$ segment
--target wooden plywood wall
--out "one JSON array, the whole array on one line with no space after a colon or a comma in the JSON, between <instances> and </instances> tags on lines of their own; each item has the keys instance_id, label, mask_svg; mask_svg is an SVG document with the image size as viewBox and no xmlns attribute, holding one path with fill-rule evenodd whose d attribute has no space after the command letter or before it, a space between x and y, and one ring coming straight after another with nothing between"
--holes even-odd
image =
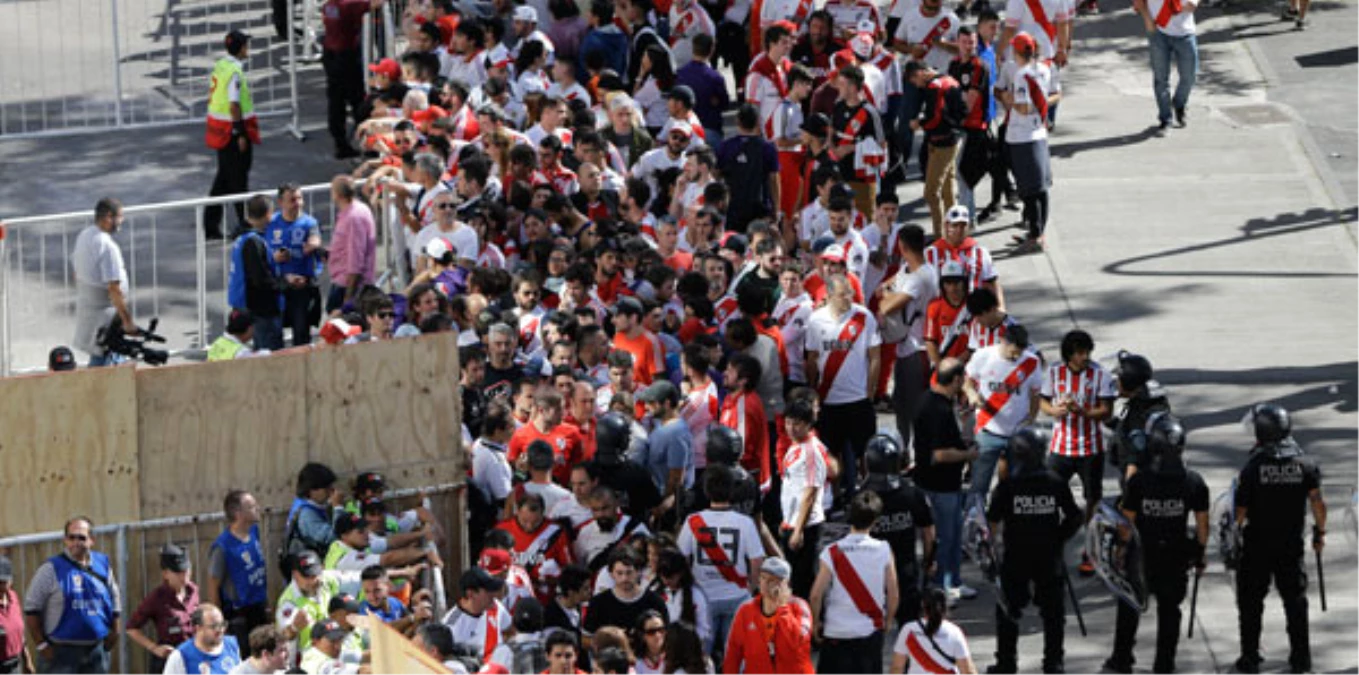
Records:
<instances>
[{"instance_id":1,"label":"wooden plywood wall","mask_svg":"<svg viewBox=\"0 0 1359 675\"><path fill-rule=\"evenodd\" d=\"M137 519L139 512L135 382L131 366L37 376L0 379L0 506L0 536L60 529L67 518L79 513L102 523Z\"/></svg>"}]
</instances>

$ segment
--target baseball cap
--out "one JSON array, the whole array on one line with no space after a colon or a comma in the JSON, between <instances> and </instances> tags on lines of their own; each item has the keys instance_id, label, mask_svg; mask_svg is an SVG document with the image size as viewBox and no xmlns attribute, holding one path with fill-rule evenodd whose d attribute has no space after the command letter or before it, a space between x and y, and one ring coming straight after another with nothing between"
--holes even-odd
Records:
<instances>
[{"instance_id":1,"label":"baseball cap","mask_svg":"<svg viewBox=\"0 0 1359 675\"><path fill-rule=\"evenodd\" d=\"M13 565L10 559L4 555L0 555L0 582L11 582L13 579Z\"/></svg>"},{"instance_id":2,"label":"baseball cap","mask_svg":"<svg viewBox=\"0 0 1359 675\"><path fill-rule=\"evenodd\" d=\"M513 62L513 58L508 49L502 44L498 44L488 51L485 59L487 68L506 68Z\"/></svg>"},{"instance_id":3,"label":"baseball cap","mask_svg":"<svg viewBox=\"0 0 1359 675\"><path fill-rule=\"evenodd\" d=\"M310 577L320 576L324 568L318 555L314 551L307 550L296 554L294 568L296 570L305 576Z\"/></svg>"},{"instance_id":4,"label":"baseball cap","mask_svg":"<svg viewBox=\"0 0 1359 675\"><path fill-rule=\"evenodd\" d=\"M743 235L729 231L722 235L719 248L729 250L741 257L745 256L748 248L748 239Z\"/></svg>"},{"instance_id":5,"label":"baseball cap","mask_svg":"<svg viewBox=\"0 0 1359 675\"><path fill-rule=\"evenodd\" d=\"M1019 32L1011 39L1011 47L1016 51L1037 51L1037 45L1033 36L1026 32Z\"/></svg>"},{"instance_id":6,"label":"baseball cap","mask_svg":"<svg viewBox=\"0 0 1359 675\"><path fill-rule=\"evenodd\" d=\"M444 237L436 237L427 243L424 250L425 254L432 259L443 264L447 264L453 261L450 256L456 249L450 240Z\"/></svg>"},{"instance_id":7,"label":"baseball cap","mask_svg":"<svg viewBox=\"0 0 1359 675\"><path fill-rule=\"evenodd\" d=\"M400 79L402 72L400 65L395 59L388 57L382 59L378 62L368 66L368 70L373 73L383 75L393 80Z\"/></svg>"},{"instance_id":8,"label":"baseball cap","mask_svg":"<svg viewBox=\"0 0 1359 675\"><path fill-rule=\"evenodd\" d=\"M678 133L682 135L687 139L692 137L693 132L691 126L687 124L680 123L671 125L665 136L667 138L671 135Z\"/></svg>"},{"instance_id":9,"label":"baseball cap","mask_svg":"<svg viewBox=\"0 0 1359 675\"><path fill-rule=\"evenodd\" d=\"M233 309L229 314L225 329L228 334L234 335L238 335L243 333L249 329L253 323L253 318L248 310L238 309Z\"/></svg>"},{"instance_id":10,"label":"baseball cap","mask_svg":"<svg viewBox=\"0 0 1359 675\"><path fill-rule=\"evenodd\" d=\"M500 591L505 585L504 581L490 575L486 570L479 567L474 567L462 573L459 583L459 588L464 592L468 590L485 590L495 593Z\"/></svg>"},{"instance_id":11,"label":"baseball cap","mask_svg":"<svg viewBox=\"0 0 1359 675\"><path fill-rule=\"evenodd\" d=\"M814 113L806 118L801 126L801 130L806 132L816 137L824 137L831 125L829 117L823 113Z\"/></svg>"},{"instance_id":12,"label":"baseball cap","mask_svg":"<svg viewBox=\"0 0 1359 675\"><path fill-rule=\"evenodd\" d=\"M967 206L960 204L956 204L948 209L945 216L945 222L949 223L962 222L969 223L971 219L970 213Z\"/></svg>"},{"instance_id":13,"label":"baseball cap","mask_svg":"<svg viewBox=\"0 0 1359 675\"><path fill-rule=\"evenodd\" d=\"M526 5L522 5L515 8L512 16L512 20L517 21L522 21L532 23L538 23L538 14L534 7Z\"/></svg>"},{"instance_id":14,"label":"baseball cap","mask_svg":"<svg viewBox=\"0 0 1359 675\"><path fill-rule=\"evenodd\" d=\"M161 569L176 572L184 572L188 570L190 566L190 561L186 551L182 548L172 543L167 543L162 548L160 552L160 563Z\"/></svg>"},{"instance_id":15,"label":"baseball cap","mask_svg":"<svg viewBox=\"0 0 1359 675\"><path fill-rule=\"evenodd\" d=\"M823 251L819 257L823 260L829 262L845 262L846 258L844 248L838 244L832 244Z\"/></svg>"},{"instance_id":16,"label":"baseball cap","mask_svg":"<svg viewBox=\"0 0 1359 675\"><path fill-rule=\"evenodd\" d=\"M688 85L677 85L671 89L668 95L669 100L679 101L687 107L691 108L695 105L696 97L694 91Z\"/></svg>"},{"instance_id":17,"label":"baseball cap","mask_svg":"<svg viewBox=\"0 0 1359 675\"><path fill-rule=\"evenodd\" d=\"M761 572L770 574L781 579L789 579L791 575L791 567L788 562L781 558L773 557L766 557L761 564Z\"/></svg>"},{"instance_id":18,"label":"baseball cap","mask_svg":"<svg viewBox=\"0 0 1359 675\"><path fill-rule=\"evenodd\" d=\"M342 319L337 318L329 320L321 329L320 336L327 344L333 345L343 343L347 338L357 336L362 332L361 326L353 325Z\"/></svg>"},{"instance_id":19,"label":"baseball cap","mask_svg":"<svg viewBox=\"0 0 1359 675\"><path fill-rule=\"evenodd\" d=\"M338 622L332 619L327 619L313 625L311 633L312 640L324 639L332 641L339 641L347 637L348 633Z\"/></svg>"},{"instance_id":20,"label":"baseball cap","mask_svg":"<svg viewBox=\"0 0 1359 675\"><path fill-rule=\"evenodd\" d=\"M797 35L800 29L794 22L785 19L774 22L771 26L778 26L782 28L795 36Z\"/></svg>"},{"instance_id":21,"label":"baseball cap","mask_svg":"<svg viewBox=\"0 0 1359 675\"><path fill-rule=\"evenodd\" d=\"M813 240L812 247L812 253L818 255L823 253L830 247L835 244L835 238L829 234L823 234Z\"/></svg>"},{"instance_id":22,"label":"baseball cap","mask_svg":"<svg viewBox=\"0 0 1359 675\"><path fill-rule=\"evenodd\" d=\"M941 265L939 275L941 280L950 279L966 279L966 270L961 263L955 260L948 260Z\"/></svg>"},{"instance_id":23,"label":"baseball cap","mask_svg":"<svg viewBox=\"0 0 1359 675\"><path fill-rule=\"evenodd\" d=\"M334 531L337 537L341 536L355 530L362 530L366 524L361 515L349 512L344 512L336 520L334 526Z\"/></svg>"},{"instance_id":24,"label":"baseball cap","mask_svg":"<svg viewBox=\"0 0 1359 675\"><path fill-rule=\"evenodd\" d=\"M49 356L49 370L58 372L75 370L77 366L75 358L70 348L63 346L57 346L50 351Z\"/></svg>"},{"instance_id":25,"label":"baseball cap","mask_svg":"<svg viewBox=\"0 0 1359 675\"><path fill-rule=\"evenodd\" d=\"M352 595L346 594L340 594L331 598L328 607L328 613L332 613L341 610L356 614L362 612L358 602Z\"/></svg>"},{"instance_id":26,"label":"baseball cap","mask_svg":"<svg viewBox=\"0 0 1359 675\"><path fill-rule=\"evenodd\" d=\"M498 575L504 572L510 568L512 564L512 558L508 551L501 549L493 549L487 548L482 551L478 561L478 566L492 575Z\"/></svg>"},{"instance_id":27,"label":"baseball cap","mask_svg":"<svg viewBox=\"0 0 1359 675\"><path fill-rule=\"evenodd\" d=\"M365 472L360 474L355 478L353 487L356 492L361 491L383 491L385 488L385 481L382 475L378 472Z\"/></svg>"},{"instance_id":28,"label":"baseball cap","mask_svg":"<svg viewBox=\"0 0 1359 675\"><path fill-rule=\"evenodd\" d=\"M680 393L673 383L667 380L657 380L650 385L637 396L637 400L643 402L656 402L669 401L676 404L680 399Z\"/></svg>"},{"instance_id":29,"label":"baseball cap","mask_svg":"<svg viewBox=\"0 0 1359 675\"><path fill-rule=\"evenodd\" d=\"M410 119L417 124L431 122L449 115L447 110L439 106L431 106L425 109L412 112Z\"/></svg>"}]
</instances>

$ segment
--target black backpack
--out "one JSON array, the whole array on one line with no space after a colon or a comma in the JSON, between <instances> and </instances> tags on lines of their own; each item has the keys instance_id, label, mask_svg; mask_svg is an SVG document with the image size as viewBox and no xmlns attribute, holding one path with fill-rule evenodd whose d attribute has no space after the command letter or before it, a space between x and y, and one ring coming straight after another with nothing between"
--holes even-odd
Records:
<instances>
[{"instance_id":1,"label":"black backpack","mask_svg":"<svg viewBox=\"0 0 1359 675\"><path fill-rule=\"evenodd\" d=\"M769 168L764 165L765 140L757 136L742 136L736 136L741 148L722 169L723 177L729 188L730 196L727 215L727 229L743 234L749 222L768 215L770 211Z\"/></svg>"},{"instance_id":2,"label":"black backpack","mask_svg":"<svg viewBox=\"0 0 1359 675\"><path fill-rule=\"evenodd\" d=\"M293 563L298 555L306 551L312 551L323 561L329 546L329 542L318 542L304 536L298 527L298 523L303 508L299 508L288 520L285 536L282 545L277 553L277 562L282 577L286 580L290 580Z\"/></svg>"}]
</instances>

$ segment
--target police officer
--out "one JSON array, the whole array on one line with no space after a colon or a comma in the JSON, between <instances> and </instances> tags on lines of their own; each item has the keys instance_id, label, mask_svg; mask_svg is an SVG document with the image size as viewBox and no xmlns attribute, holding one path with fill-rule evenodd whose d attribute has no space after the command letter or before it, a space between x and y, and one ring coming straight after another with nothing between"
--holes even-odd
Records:
<instances>
[{"instance_id":1,"label":"police officer","mask_svg":"<svg viewBox=\"0 0 1359 675\"><path fill-rule=\"evenodd\" d=\"M881 516L872 528L872 535L887 542L891 548L896 570L900 598L895 615L899 625L904 625L920 616L920 581L933 575L935 536L933 516L925 495L910 479L902 475L905 454L896 439L888 434L878 434L869 440L864 451L868 476L861 488L877 494L883 504ZM916 558L916 540L918 535L921 541L923 553L923 574Z\"/></svg>"},{"instance_id":2,"label":"police officer","mask_svg":"<svg viewBox=\"0 0 1359 675\"><path fill-rule=\"evenodd\" d=\"M120 592L107 556L93 549L95 544L91 523L87 518L77 517L67 522L64 529L64 552L50 558L37 568L23 602L25 626L39 657L39 672L107 673L109 666L109 654L119 634Z\"/></svg>"},{"instance_id":3,"label":"police officer","mask_svg":"<svg viewBox=\"0 0 1359 675\"><path fill-rule=\"evenodd\" d=\"M1000 577L1005 606L997 605L997 662L988 668L988 673L1017 673L1017 645L1021 612L1032 598L1039 609L1044 628L1043 673L1064 672L1064 544L1082 526L1083 512L1076 504L1068 484L1045 466L1049 440L1044 433L1027 426L1012 435L1008 443L1009 479L999 483L992 493L988 513L992 531L1003 543Z\"/></svg>"},{"instance_id":4,"label":"police officer","mask_svg":"<svg viewBox=\"0 0 1359 675\"><path fill-rule=\"evenodd\" d=\"M1294 672L1307 672L1311 667L1306 590L1307 579L1303 566L1303 530L1305 505L1310 505L1314 522L1312 546L1319 553L1324 545L1326 510L1321 494L1321 471L1291 436L1291 423L1286 409L1273 404L1258 404L1249 411L1247 420L1253 426L1256 443L1246 464L1239 474L1234 502L1236 523L1243 528L1243 547L1236 579L1241 652L1235 666L1240 673L1257 673L1261 663L1259 647L1263 601L1272 579L1283 602L1290 647L1289 663Z\"/></svg>"},{"instance_id":5,"label":"police officer","mask_svg":"<svg viewBox=\"0 0 1359 675\"><path fill-rule=\"evenodd\" d=\"M1115 374L1118 393L1124 404L1108 422L1114 430L1111 456L1117 468L1121 487L1144 460L1146 423L1152 412L1170 412L1170 407L1162 390L1153 380L1154 371L1151 362L1143 356L1120 350L1118 354L1118 364Z\"/></svg>"},{"instance_id":6,"label":"police officer","mask_svg":"<svg viewBox=\"0 0 1359 675\"><path fill-rule=\"evenodd\" d=\"M732 510L754 518L766 555L779 555L781 549L761 515L762 499L770 499L767 495L762 498L757 480L738 463L744 451L744 440L736 430L724 425L713 424L708 427L705 439L705 454L709 470L717 466L724 466L732 473L735 486L732 499ZM696 484L694 495L694 505L691 510L696 511L708 507L709 499Z\"/></svg>"},{"instance_id":7,"label":"police officer","mask_svg":"<svg viewBox=\"0 0 1359 675\"><path fill-rule=\"evenodd\" d=\"M1186 570L1191 564L1200 575L1205 567L1204 552L1208 536L1210 499L1208 489L1200 474L1186 468L1183 462L1185 431L1178 419L1165 412L1152 413L1146 432L1147 462L1142 471L1129 478L1122 498L1121 509L1124 516L1135 525L1140 538L1143 569L1149 593L1155 596L1157 605L1157 642L1153 669L1157 674L1174 672L1181 617L1180 607L1187 590ZM1141 613L1127 603L1119 602L1113 653L1103 666L1110 672L1131 673L1135 659L1132 652ZM1186 519L1192 512L1195 537L1186 539Z\"/></svg>"},{"instance_id":8,"label":"police officer","mask_svg":"<svg viewBox=\"0 0 1359 675\"><path fill-rule=\"evenodd\" d=\"M620 413L610 412L599 418L595 429L596 449L594 460L599 470L599 483L609 487L625 498L622 507L623 512L634 519L648 520L651 510L661 502L660 495L647 469L627 459L627 451L632 441L631 425Z\"/></svg>"}]
</instances>

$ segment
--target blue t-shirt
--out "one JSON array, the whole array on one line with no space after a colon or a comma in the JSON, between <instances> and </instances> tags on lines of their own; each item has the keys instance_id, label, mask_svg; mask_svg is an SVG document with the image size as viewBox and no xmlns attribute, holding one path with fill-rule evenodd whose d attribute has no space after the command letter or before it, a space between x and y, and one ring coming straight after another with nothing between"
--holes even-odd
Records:
<instances>
[{"instance_id":1,"label":"blue t-shirt","mask_svg":"<svg viewBox=\"0 0 1359 675\"><path fill-rule=\"evenodd\" d=\"M985 118L988 123L995 118L996 108L995 86L997 74L996 52L993 46L979 42L978 55L987 65L989 75L988 82L988 90L990 94L988 97L988 107Z\"/></svg>"},{"instance_id":2,"label":"blue t-shirt","mask_svg":"<svg viewBox=\"0 0 1359 675\"><path fill-rule=\"evenodd\" d=\"M658 488L663 494L670 469L684 469L684 488L691 488L694 480L694 464L692 448L692 434L683 419L677 417L654 431L648 440L648 446L645 464Z\"/></svg>"},{"instance_id":3,"label":"blue t-shirt","mask_svg":"<svg viewBox=\"0 0 1359 675\"><path fill-rule=\"evenodd\" d=\"M315 253L304 254L304 247L308 238L314 235L320 236L319 225L313 217L305 213L300 214L296 221L285 221L282 212L277 212L265 228L265 236L271 263L276 250L285 249L290 253L290 259L284 263L273 262L277 275L292 274L312 278L319 276L321 269L321 262Z\"/></svg>"},{"instance_id":4,"label":"blue t-shirt","mask_svg":"<svg viewBox=\"0 0 1359 675\"><path fill-rule=\"evenodd\" d=\"M386 600L386 608L381 608L370 605L366 598L361 604L361 614L378 616L385 623L391 623L400 619L407 615L407 611L403 604L396 598L389 596Z\"/></svg>"}]
</instances>

